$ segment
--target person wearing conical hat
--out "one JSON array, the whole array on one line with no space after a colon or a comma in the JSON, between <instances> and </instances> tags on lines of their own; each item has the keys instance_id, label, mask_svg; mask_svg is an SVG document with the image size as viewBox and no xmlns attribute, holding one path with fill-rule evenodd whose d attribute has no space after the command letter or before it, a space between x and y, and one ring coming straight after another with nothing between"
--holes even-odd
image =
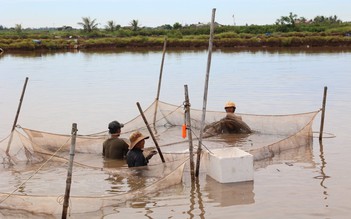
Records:
<instances>
[{"instance_id":1,"label":"person wearing conical hat","mask_svg":"<svg viewBox=\"0 0 351 219\"><path fill-rule=\"evenodd\" d=\"M236 106L234 102L230 101L226 102L226 103L224 108L227 114L227 116L232 116L238 119L242 120L242 117L240 116L238 116L234 114L236 109Z\"/></svg>"},{"instance_id":2,"label":"person wearing conical hat","mask_svg":"<svg viewBox=\"0 0 351 219\"><path fill-rule=\"evenodd\" d=\"M128 151L128 149L129 145L123 139L119 138L121 132L121 128L125 126L123 124L118 122L119 121L111 121L108 126L110 137L110 138L104 141L103 145L103 149L102 153L105 158L114 159L123 159L125 158Z\"/></svg>"},{"instance_id":3,"label":"person wearing conical hat","mask_svg":"<svg viewBox=\"0 0 351 219\"><path fill-rule=\"evenodd\" d=\"M145 166L147 165L149 160L157 153L156 151L152 151L145 157L143 153L143 149L145 144L145 139L149 139L149 136L144 136L141 132L137 131L133 133L132 133L129 138L130 142L129 150L126 156L128 167L132 167Z\"/></svg>"}]
</instances>

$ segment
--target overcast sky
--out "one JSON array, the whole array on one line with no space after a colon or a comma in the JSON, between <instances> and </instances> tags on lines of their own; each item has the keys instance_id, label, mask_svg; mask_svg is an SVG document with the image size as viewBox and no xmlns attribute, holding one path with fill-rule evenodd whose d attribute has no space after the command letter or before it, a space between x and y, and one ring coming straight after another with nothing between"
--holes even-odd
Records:
<instances>
[{"instance_id":1,"label":"overcast sky","mask_svg":"<svg viewBox=\"0 0 351 219\"><path fill-rule=\"evenodd\" d=\"M337 15L342 21L351 21L351 0L0 0L0 25L7 27L13 27L17 24L21 24L23 28L34 27L34 28L45 27L59 27L65 25L75 27L80 27L76 24L81 21L83 17L89 17L96 20L100 28L104 27L108 21L112 20L116 23L125 26L129 25L130 21L134 19L139 21L142 26L156 27L165 24L169 24L173 25L176 21L182 24L206 23L210 22L211 18L212 8L216 8L216 21L221 24L228 25L235 25L256 24L274 24L276 20L282 16L286 16L291 12L307 19L311 19L318 15L329 16Z\"/></svg>"}]
</instances>

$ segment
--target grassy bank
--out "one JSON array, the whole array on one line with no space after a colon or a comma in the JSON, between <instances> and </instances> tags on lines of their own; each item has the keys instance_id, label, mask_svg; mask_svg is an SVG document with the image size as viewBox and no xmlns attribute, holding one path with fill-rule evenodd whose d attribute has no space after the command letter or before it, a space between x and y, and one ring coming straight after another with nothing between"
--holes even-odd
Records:
<instances>
[{"instance_id":1,"label":"grassy bank","mask_svg":"<svg viewBox=\"0 0 351 219\"><path fill-rule=\"evenodd\" d=\"M115 31L97 30L90 32L86 32L74 29L68 30L16 30L12 29L0 30L0 46L4 51L33 50L62 50L79 49L102 48L162 48L165 37L167 37L167 47L172 48L207 48L208 45L209 25L198 27L195 26L170 30L159 28L144 28L134 31L128 28L121 28ZM266 25L260 26L256 25L246 26L220 26L215 28L214 47L219 48L254 47L351 47L351 23L341 23L343 24L315 25L301 25L292 27L288 25Z\"/></svg>"}]
</instances>

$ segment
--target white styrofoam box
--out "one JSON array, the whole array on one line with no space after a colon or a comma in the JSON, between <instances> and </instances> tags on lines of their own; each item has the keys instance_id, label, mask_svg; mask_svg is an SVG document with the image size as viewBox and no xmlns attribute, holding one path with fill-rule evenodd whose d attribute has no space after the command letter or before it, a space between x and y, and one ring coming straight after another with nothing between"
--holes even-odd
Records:
<instances>
[{"instance_id":1,"label":"white styrofoam box","mask_svg":"<svg viewBox=\"0 0 351 219\"><path fill-rule=\"evenodd\" d=\"M207 174L212 178L221 183L227 183L236 182L249 181L253 180L254 173L253 162L253 155L250 154L238 148L232 147L231 148L227 148L211 150L212 153L207 152L206 161L205 159Z\"/></svg>"}]
</instances>

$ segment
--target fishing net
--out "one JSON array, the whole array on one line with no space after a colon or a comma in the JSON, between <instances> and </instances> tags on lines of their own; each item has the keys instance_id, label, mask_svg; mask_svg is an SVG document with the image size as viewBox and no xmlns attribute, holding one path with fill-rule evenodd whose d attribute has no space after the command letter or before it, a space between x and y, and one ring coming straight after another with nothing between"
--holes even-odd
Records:
<instances>
[{"instance_id":1,"label":"fishing net","mask_svg":"<svg viewBox=\"0 0 351 219\"><path fill-rule=\"evenodd\" d=\"M88 135L78 135L76 141L70 204L70 213L82 213L98 211L107 206L113 206L120 202L148 194L181 182L184 169L188 170L189 150L189 140L182 137L182 126L185 122L184 108L183 104L174 105L159 101L153 103L143 113L149 126L145 126L145 121L140 115L126 123L122 129L121 138L127 139L131 133L137 130L146 135L150 135L148 127L151 129L165 160L164 164L159 156L155 155L150 161L149 166L138 168L128 168L124 161L109 160L102 157L102 142L109 137L107 130ZM58 215L62 210L62 196L65 190L65 186L67 167L71 142L71 136L45 132L17 126L13 133L0 142L0 151L2 162L0 177L3 179L0 184L0 208L11 209L20 209L32 212ZM202 144L203 149L209 153L214 149L232 147L237 147L252 154L255 161L258 161L273 157L283 151L308 145L312 143L312 123L319 111L288 115L259 115L237 114L252 132L236 134L225 133L205 135ZM198 146L198 137L200 133L202 110L190 109L191 125L190 129L195 150ZM214 124L226 117L226 112L207 111L205 125ZM156 146L152 138L146 140L145 151L154 150ZM200 164L202 173L206 165Z\"/></svg>"}]
</instances>

